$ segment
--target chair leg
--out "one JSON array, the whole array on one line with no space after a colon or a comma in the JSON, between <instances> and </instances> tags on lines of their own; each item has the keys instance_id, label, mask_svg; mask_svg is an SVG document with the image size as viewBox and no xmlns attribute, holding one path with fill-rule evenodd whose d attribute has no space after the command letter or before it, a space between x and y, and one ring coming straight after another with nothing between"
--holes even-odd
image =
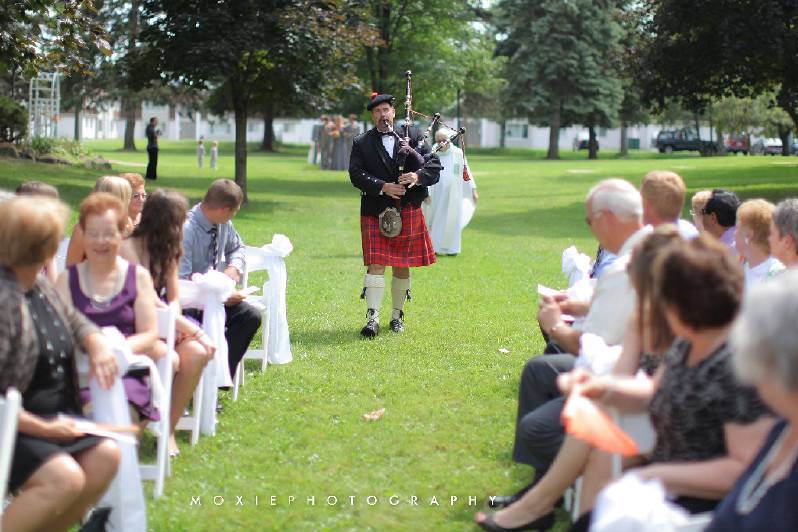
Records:
<instances>
[{"instance_id":1,"label":"chair leg","mask_svg":"<svg viewBox=\"0 0 798 532\"><path fill-rule=\"evenodd\" d=\"M201 414L203 398L204 376L201 376L194 393L193 399L192 412L193 422L191 432L191 445L195 446L199 439L201 423Z\"/></svg>"},{"instance_id":2,"label":"chair leg","mask_svg":"<svg viewBox=\"0 0 798 532\"><path fill-rule=\"evenodd\" d=\"M237 366L235 374L233 378L233 389L232 400L237 401L238 399L239 387L242 381L242 375L241 375L243 371L242 367L243 363L243 359Z\"/></svg>"}]
</instances>

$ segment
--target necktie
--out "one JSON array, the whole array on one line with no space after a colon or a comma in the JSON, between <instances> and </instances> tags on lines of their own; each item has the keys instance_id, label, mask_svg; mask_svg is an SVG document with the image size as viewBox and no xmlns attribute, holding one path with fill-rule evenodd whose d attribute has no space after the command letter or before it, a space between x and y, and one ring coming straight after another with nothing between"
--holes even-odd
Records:
<instances>
[{"instance_id":1,"label":"necktie","mask_svg":"<svg viewBox=\"0 0 798 532\"><path fill-rule=\"evenodd\" d=\"M218 264L217 254L218 238L218 227L214 224L209 231L209 233L211 236L211 240L209 248L209 256L212 269L215 270Z\"/></svg>"},{"instance_id":2,"label":"necktie","mask_svg":"<svg viewBox=\"0 0 798 532\"><path fill-rule=\"evenodd\" d=\"M591 279L596 277L596 274L600 265L600 264L604 250L601 246L599 246L596 254L596 258L592 268L589 274L589 276Z\"/></svg>"}]
</instances>

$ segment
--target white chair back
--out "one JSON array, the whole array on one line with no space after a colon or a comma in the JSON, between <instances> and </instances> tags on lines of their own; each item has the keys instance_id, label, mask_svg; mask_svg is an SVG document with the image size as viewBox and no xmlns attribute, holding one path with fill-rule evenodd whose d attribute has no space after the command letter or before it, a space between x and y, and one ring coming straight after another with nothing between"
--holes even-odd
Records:
<instances>
[{"instance_id":1,"label":"white chair back","mask_svg":"<svg viewBox=\"0 0 798 532\"><path fill-rule=\"evenodd\" d=\"M69 237L64 237L59 244L56 254L55 259L58 275L66 269L66 263L67 253L69 245L70 239Z\"/></svg>"},{"instance_id":2,"label":"white chair back","mask_svg":"<svg viewBox=\"0 0 798 532\"><path fill-rule=\"evenodd\" d=\"M171 397L173 374L172 359L178 355L175 353L176 323L178 308L176 304L171 304L164 308L156 308L156 317L159 338L165 341L167 348L167 354L160 359L156 365L163 392L159 407L160 420L149 424L157 438L156 459L155 464L140 464L140 470L142 479L154 481L153 497L157 499L163 494L165 479L170 470L170 460L168 450L169 433L170 429Z\"/></svg>"},{"instance_id":3,"label":"white chair back","mask_svg":"<svg viewBox=\"0 0 798 532\"><path fill-rule=\"evenodd\" d=\"M21 408L21 396L17 390L13 388L9 388L4 398L0 397L0 521L2 520L2 516L6 494L11 462L14 452L16 438L19 413Z\"/></svg>"}]
</instances>

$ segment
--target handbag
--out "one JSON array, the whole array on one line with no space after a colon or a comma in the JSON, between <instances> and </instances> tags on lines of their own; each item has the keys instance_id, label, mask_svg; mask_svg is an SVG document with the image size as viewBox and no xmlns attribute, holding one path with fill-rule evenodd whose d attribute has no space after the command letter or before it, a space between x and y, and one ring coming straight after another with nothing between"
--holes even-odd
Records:
<instances>
[{"instance_id":1,"label":"handbag","mask_svg":"<svg viewBox=\"0 0 798 532\"><path fill-rule=\"evenodd\" d=\"M392 238L398 236L402 230L402 221L400 208L399 207L400 203L397 199L397 207L388 207L381 212L378 217L379 221L379 228L382 235L388 238Z\"/></svg>"}]
</instances>

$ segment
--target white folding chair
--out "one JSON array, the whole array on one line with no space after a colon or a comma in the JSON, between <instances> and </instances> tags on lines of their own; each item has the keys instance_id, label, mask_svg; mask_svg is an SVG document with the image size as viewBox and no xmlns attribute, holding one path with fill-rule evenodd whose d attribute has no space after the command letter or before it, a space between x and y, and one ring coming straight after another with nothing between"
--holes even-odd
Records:
<instances>
[{"instance_id":1,"label":"white folding chair","mask_svg":"<svg viewBox=\"0 0 798 532\"><path fill-rule=\"evenodd\" d=\"M67 253L69 245L70 239L69 237L64 237L60 242L57 250L55 258L56 262L57 271L58 275L66 269L66 263Z\"/></svg>"},{"instance_id":2,"label":"white folding chair","mask_svg":"<svg viewBox=\"0 0 798 532\"><path fill-rule=\"evenodd\" d=\"M157 440L156 462L152 464L139 464L142 480L153 480L155 484L153 491L153 497L158 499L163 493L165 478L170 472L170 459L168 451L168 444L170 433L171 394L173 373L172 357L177 356L174 350L175 345L176 331L177 305L171 304L165 308L156 308L156 314L159 337L165 341L168 353L157 362L158 373L164 393L159 405L160 421L152 422L148 426L156 436Z\"/></svg>"},{"instance_id":3,"label":"white folding chair","mask_svg":"<svg viewBox=\"0 0 798 532\"><path fill-rule=\"evenodd\" d=\"M252 304L261 311L262 348L258 349L250 349L246 351L242 360L238 366L234 377L233 394L232 399L237 401L239 389L244 383L244 360L253 359L261 361L261 372L266 371L268 364L269 318L269 307L268 296L265 292L265 284L264 291L260 296L251 295L246 298L247 302ZM266 257L259 248L246 245L244 270L242 276L241 283L244 288L249 287L249 273L266 270Z\"/></svg>"},{"instance_id":4,"label":"white folding chair","mask_svg":"<svg viewBox=\"0 0 798 532\"><path fill-rule=\"evenodd\" d=\"M10 472L10 466L14 451L19 413L21 408L21 396L17 390L13 388L9 388L4 398L0 397L0 519L1 521L5 503L8 479Z\"/></svg>"}]
</instances>

